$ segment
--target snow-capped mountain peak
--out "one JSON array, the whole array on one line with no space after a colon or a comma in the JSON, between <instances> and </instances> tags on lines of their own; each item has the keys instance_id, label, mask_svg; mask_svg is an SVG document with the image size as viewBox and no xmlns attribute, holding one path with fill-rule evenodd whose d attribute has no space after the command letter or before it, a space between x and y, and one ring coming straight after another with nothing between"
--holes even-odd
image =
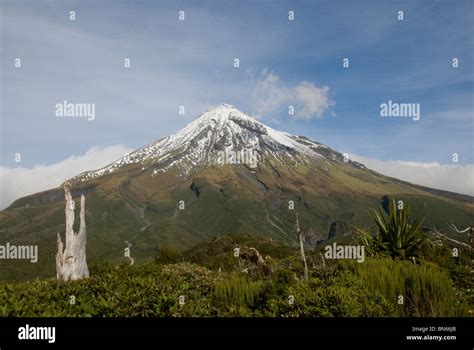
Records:
<instances>
[{"instance_id":1,"label":"snow-capped mountain peak","mask_svg":"<svg viewBox=\"0 0 474 350\"><path fill-rule=\"evenodd\" d=\"M259 162L270 159L286 162L301 163L311 159L322 159L326 158L333 161L342 161L342 155L321 144L304 137L294 136L290 134L272 129L249 115L244 113L230 104L223 103L217 106L210 108L176 133L137 150L101 169L87 172L81 174L69 181L79 180L83 181L103 175L112 173L125 165L141 163L143 170L151 170L153 175L175 167L183 174L187 174L195 168L222 163L222 159L227 160L227 155L249 153Z\"/></svg>"}]
</instances>

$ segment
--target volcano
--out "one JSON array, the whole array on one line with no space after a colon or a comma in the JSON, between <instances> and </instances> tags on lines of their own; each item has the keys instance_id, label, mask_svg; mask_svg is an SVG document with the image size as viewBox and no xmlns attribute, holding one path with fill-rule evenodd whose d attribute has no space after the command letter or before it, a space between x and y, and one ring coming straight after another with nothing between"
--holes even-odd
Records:
<instances>
[{"instance_id":1,"label":"volcano","mask_svg":"<svg viewBox=\"0 0 474 350\"><path fill-rule=\"evenodd\" d=\"M411 203L416 213L424 207L425 225L447 232L450 223L454 222L463 227L471 224L474 218L474 197L432 189L378 174L336 150L303 136L296 136L270 128L249 115L228 104L222 104L205 112L175 134L161 139L137 150L100 169L85 172L67 180L74 198L85 195L88 236L87 254L89 261L123 261L126 242L132 245L131 255L139 259L153 258L157 250L165 246L184 249L216 236L234 233L252 234L295 245L298 238L294 231L296 211L309 249L322 243L344 239L353 233L353 227L369 225L371 221L369 210L377 207L389 197ZM62 186L18 199L0 214L0 242L38 244L40 263L21 267L36 275L53 275L56 233L64 231L64 200ZM2 262L3 277L17 276L19 272Z\"/></svg>"}]
</instances>

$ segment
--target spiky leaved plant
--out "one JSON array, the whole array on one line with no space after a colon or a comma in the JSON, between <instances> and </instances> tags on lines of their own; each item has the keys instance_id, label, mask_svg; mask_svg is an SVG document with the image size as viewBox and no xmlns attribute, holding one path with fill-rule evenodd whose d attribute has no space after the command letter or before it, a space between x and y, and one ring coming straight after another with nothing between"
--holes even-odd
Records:
<instances>
[{"instance_id":1,"label":"spiky leaved plant","mask_svg":"<svg viewBox=\"0 0 474 350\"><path fill-rule=\"evenodd\" d=\"M381 248L381 240L380 235L371 233L369 229L357 227L354 226L357 234L358 234L357 239L358 243L363 245L365 249L365 255L370 257L374 257L382 255L382 256L387 254Z\"/></svg>"},{"instance_id":2,"label":"spiky leaved plant","mask_svg":"<svg viewBox=\"0 0 474 350\"><path fill-rule=\"evenodd\" d=\"M372 211L372 217L377 227L380 238L379 243L380 250L388 252L392 258L407 259L415 259L420 257L421 253L427 249L430 245L431 241L422 234L421 226L425 218L420 215L411 223L409 222L410 204L405 205L402 209L398 209L395 200L390 199L388 218L380 209Z\"/></svg>"}]
</instances>

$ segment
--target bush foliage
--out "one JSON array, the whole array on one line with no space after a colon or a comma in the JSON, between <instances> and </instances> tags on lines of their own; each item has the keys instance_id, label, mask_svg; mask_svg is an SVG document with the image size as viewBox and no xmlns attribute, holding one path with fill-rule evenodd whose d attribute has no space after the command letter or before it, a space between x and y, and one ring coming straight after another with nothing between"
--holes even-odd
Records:
<instances>
[{"instance_id":1,"label":"bush foliage","mask_svg":"<svg viewBox=\"0 0 474 350\"><path fill-rule=\"evenodd\" d=\"M467 306L459 301L449 275L433 264L415 265L407 261L395 261L391 259L369 259L363 264L352 262L338 262L324 268L311 268L309 280L298 278L299 274L286 267L285 259L275 264L272 277L253 280L235 264L235 269L228 271L212 270L197 264L182 263L164 264L157 261L115 266L103 264L91 268L91 278L59 284L55 279L38 280L30 282L0 284L0 316L59 316L142 317L219 316L312 316L332 317L415 316L444 316L467 315ZM404 296L404 305L397 304L398 294Z\"/></svg>"}]
</instances>

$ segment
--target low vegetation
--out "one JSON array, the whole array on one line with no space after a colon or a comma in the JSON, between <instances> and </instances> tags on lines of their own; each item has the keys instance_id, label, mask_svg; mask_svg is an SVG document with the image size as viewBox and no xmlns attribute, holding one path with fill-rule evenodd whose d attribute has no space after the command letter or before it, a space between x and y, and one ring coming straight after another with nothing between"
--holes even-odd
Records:
<instances>
[{"instance_id":1,"label":"low vegetation","mask_svg":"<svg viewBox=\"0 0 474 350\"><path fill-rule=\"evenodd\" d=\"M303 280L301 262L295 249L250 236L227 236L200 244L196 249L180 253L167 248L158 253L155 261L120 265L102 264L91 266L91 278L60 284L54 279L0 284L0 316L141 317L221 316L294 317L302 316L315 317L339 317L416 316L468 316L472 307L472 279L463 267L468 258L461 262L447 255L447 248L439 248L432 256L432 260L417 264L409 260L401 261L386 257L368 257L364 263L348 261L311 260L308 280ZM261 247L266 264L273 270L271 276L253 275L244 272L238 258L234 254L234 248L250 245ZM314 257L320 256L313 251Z\"/></svg>"}]
</instances>

